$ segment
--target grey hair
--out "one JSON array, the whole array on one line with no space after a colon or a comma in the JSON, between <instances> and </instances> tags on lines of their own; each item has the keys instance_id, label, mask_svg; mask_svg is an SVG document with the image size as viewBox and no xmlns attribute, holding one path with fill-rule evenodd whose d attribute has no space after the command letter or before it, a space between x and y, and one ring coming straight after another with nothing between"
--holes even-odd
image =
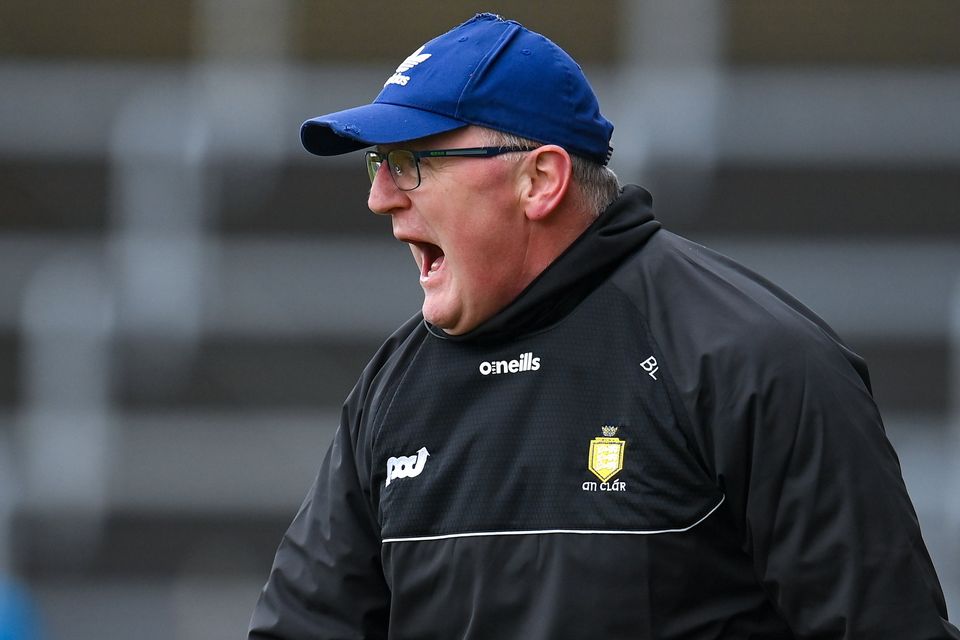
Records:
<instances>
[{"instance_id":1,"label":"grey hair","mask_svg":"<svg viewBox=\"0 0 960 640\"><path fill-rule=\"evenodd\" d=\"M618 177L610 168L593 160L571 153L573 181L579 188L583 207L592 217L596 217L618 197L621 187ZM492 129L482 128L485 139L484 144L492 146L540 147L543 143Z\"/></svg>"}]
</instances>

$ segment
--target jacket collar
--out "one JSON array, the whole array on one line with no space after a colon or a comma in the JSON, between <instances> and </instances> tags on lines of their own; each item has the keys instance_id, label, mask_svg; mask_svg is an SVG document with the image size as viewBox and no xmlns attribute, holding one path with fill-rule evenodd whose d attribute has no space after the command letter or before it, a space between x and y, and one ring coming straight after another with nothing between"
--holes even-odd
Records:
<instances>
[{"instance_id":1,"label":"jacket collar","mask_svg":"<svg viewBox=\"0 0 960 640\"><path fill-rule=\"evenodd\" d=\"M652 195L640 186L628 185L622 190L620 195L579 238L506 307L476 328L462 335L452 336L437 327L425 322L427 330L436 337L454 341L480 341L509 339L536 332L553 325L569 313L622 263L625 258L639 249L660 226L652 214Z\"/></svg>"}]
</instances>

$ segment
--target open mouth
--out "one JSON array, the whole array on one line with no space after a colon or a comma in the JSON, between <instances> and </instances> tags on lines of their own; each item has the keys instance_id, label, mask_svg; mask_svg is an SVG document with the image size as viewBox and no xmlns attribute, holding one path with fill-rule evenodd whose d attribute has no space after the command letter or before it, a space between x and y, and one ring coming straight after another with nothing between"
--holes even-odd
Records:
<instances>
[{"instance_id":1,"label":"open mouth","mask_svg":"<svg viewBox=\"0 0 960 640\"><path fill-rule=\"evenodd\" d=\"M421 273L420 278L421 282L426 282L438 272L441 270L444 263L445 257L443 250L438 246L430 243L418 242L413 244L419 250L421 259L420 264Z\"/></svg>"}]
</instances>

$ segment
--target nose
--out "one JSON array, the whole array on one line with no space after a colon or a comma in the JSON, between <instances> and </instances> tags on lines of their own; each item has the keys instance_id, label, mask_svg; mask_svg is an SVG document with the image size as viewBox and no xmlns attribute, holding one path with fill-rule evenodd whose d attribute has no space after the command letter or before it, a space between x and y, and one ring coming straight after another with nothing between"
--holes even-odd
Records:
<instances>
[{"instance_id":1,"label":"nose","mask_svg":"<svg viewBox=\"0 0 960 640\"><path fill-rule=\"evenodd\" d=\"M406 192L402 191L398 188L389 174L389 167L387 162L383 162L379 168L372 184L368 198L368 209L377 214L391 214L409 205L409 199Z\"/></svg>"}]
</instances>

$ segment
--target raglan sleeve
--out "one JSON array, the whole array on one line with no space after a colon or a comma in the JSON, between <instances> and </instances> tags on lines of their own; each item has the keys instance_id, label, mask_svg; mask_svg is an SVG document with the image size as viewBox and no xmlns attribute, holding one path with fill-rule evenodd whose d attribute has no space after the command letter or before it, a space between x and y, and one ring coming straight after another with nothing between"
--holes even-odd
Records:
<instances>
[{"instance_id":1,"label":"raglan sleeve","mask_svg":"<svg viewBox=\"0 0 960 640\"><path fill-rule=\"evenodd\" d=\"M340 424L320 468L317 478L279 545L270 574L253 612L248 635L249 640L281 639L285 640L386 638L389 596L380 561L380 539L375 514L362 478L364 465L359 428L358 389L354 389L343 410Z\"/></svg>"},{"instance_id":2,"label":"raglan sleeve","mask_svg":"<svg viewBox=\"0 0 960 640\"><path fill-rule=\"evenodd\" d=\"M701 424L700 442L738 523L743 550L751 557L757 578L798 639L839 640L894 638L957 639L960 634L948 621L942 590L920 532L918 520L903 481L899 462L885 432L862 361L837 343L802 339L776 331L773 336L753 335L751 345L726 356L704 356L696 410Z\"/></svg>"}]
</instances>

